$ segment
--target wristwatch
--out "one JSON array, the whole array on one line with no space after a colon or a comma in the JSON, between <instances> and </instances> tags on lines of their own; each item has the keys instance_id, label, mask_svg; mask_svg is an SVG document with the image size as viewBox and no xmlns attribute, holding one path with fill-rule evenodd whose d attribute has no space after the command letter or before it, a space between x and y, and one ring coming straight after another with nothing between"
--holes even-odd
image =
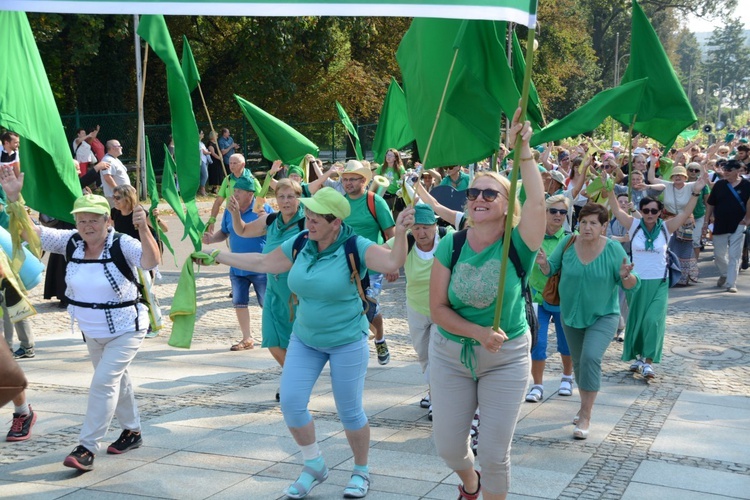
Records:
<instances>
[{"instance_id":1,"label":"wristwatch","mask_svg":"<svg viewBox=\"0 0 750 500\"><path fill-rule=\"evenodd\" d=\"M693 195L691 196L698 197L700 196L700 192L697 193L695 192L690 193Z\"/></svg>"}]
</instances>

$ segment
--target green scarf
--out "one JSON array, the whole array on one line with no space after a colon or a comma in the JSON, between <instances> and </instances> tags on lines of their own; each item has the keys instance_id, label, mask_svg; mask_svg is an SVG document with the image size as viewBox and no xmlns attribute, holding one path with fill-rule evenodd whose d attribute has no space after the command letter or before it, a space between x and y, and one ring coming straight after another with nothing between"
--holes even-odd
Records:
<instances>
[{"instance_id":1,"label":"green scarf","mask_svg":"<svg viewBox=\"0 0 750 500\"><path fill-rule=\"evenodd\" d=\"M639 223L645 237L645 251L654 251L654 242L658 237L662 227L663 221L659 218L651 231L648 230L642 218Z\"/></svg>"},{"instance_id":2,"label":"green scarf","mask_svg":"<svg viewBox=\"0 0 750 500\"><path fill-rule=\"evenodd\" d=\"M173 323L172 330L168 344L173 347L190 348L194 332L197 311L196 296L196 286L194 266L194 259L199 260L202 265L211 265L215 263L215 259L220 250L214 250L210 255L204 252L194 252L184 262L172 303L169 315Z\"/></svg>"},{"instance_id":3,"label":"green scarf","mask_svg":"<svg viewBox=\"0 0 750 500\"><path fill-rule=\"evenodd\" d=\"M279 230L280 233L284 233L288 229L293 226L297 224L299 220L304 219L304 207L300 204L297 211L291 218L288 222L284 223L283 220L283 216L280 211L279 214L276 218L274 222Z\"/></svg>"}]
</instances>

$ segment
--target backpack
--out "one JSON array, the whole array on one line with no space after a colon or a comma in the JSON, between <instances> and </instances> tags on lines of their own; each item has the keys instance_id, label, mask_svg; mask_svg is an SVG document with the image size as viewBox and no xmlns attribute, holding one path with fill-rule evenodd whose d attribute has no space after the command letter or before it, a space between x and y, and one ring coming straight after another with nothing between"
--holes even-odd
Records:
<instances>
[{"instance_id":1,"label":"backpack","mask_svg":"<svg viewBox=\"0 0 750 500\"><path fill-rule=\"evenodd\" d=\"M350 272L350 281L356 284L363 308L362 314L366 315L369 323L371 324L377 312L377 302L366 295L365 290L370 286L368 273L362 278L359 272L361 265L356 243L357 235L352 235L344 242L344 246L347 264ZM308 242L308 232L305 231L296 236L292 249L292 262L294 262L298 254ZM290 298L290 321L293 317L293 306L298 302L296 297L293 293Z\"/></svg>"},{"instance_id":2,"label":"backpack","mask_svg":"<svg viewBox=\"0 0 750 500\"><path fill-rule=\"evenodd\" d=\"M410 232L407 236L407 243L408 247L407 254L411 251L415 243L415 238ZM447 233L447 228L442 226L437 228L438 230L439 238L442 239Z\"/></svg>"},{"instance_id":3,"label":"backpack","mask_svg":"<svg viewBox=\"0 0 750 500\"><path fill-rule=\"evenodd\" d=\"M384 242L387 241L386 235L378 220L376 207L375 202L375 198L376 194L372 191L366 191L366 202L368 210L378 226Z\"/></svg>"},{"instance_id":4,"label":"backpack","mask_svg":"<svg viewBox=\"0 0 750 500\"><path fill-rule=\"evenodd\" d=\"M280 212L273 212L266 217L266 227L270 226L274 223L278 216ZM302 218L297 221L297 224L301 232L305 229L305 220L306 219Z\"/></svg>"},{"instance_id":5,"label":"backpack","mask_svg":"<svg viewBox=\"0 0 750 500\"><path fill-rule=\"evenodd\" d=\"M531 335L531 350L535 347L537 342L539 326L538 319L533 308L533 302L526 272L521 264L519 256L516 249L511 240L511 245L509 249L509 258L515 268L517 275L521 281L522 285L522 293L525 303L525 312ZM453 248L449 270L452 271L459 259L461 250L466 241L467 235L467 228L463 230L453 233Z\"/></svg>"},{"instance_id":6,"label":"backpack","mask_svg":"<svg viewBox=\"0 0 750 500\"><path fill-rule=\"evenodd\" d=\"M86 303L66 298L69 303L75 306L97 309L112 309L132 306L136 308L136 330L140 330L138 317L137 304L141 303L147 306L148 310L151 329L156 332L162 328L162 313L157 299L151 290L151 281L147 274L138 269L138 275L144 284L135 276L132 268L128 263L122 251L120 241L122 234L115 232L113 236L112 244L109 248L110 257L106 259L100 259L94 260L73 258L73 254L79 242L83 240L79 233L75 233L71 236L66 245L65 258L67 262L82 263L99 263L104 264L112 262L126 279L135 285L137 290L137 298L131 301L127 301L116 304Z\"/></svg>"}]
</instances>

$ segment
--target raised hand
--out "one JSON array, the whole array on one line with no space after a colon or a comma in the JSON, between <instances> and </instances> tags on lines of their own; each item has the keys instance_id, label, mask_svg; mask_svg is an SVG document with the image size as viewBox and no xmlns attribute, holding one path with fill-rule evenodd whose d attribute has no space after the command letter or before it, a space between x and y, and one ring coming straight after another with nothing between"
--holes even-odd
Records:
<instances>
[{"instance_id":1,"label":"raised hand","mask_svg":"<svg viewBox=\"0 0 750 500\"><path fill-rule=\"evenodd\" d=\"M623 260L620 269L619 273L622 280L627 279L630 275L634 267L634 263L629 263L627 258L623 256Z\"/></svg>"},{"instance_id":2,"label":"raised hand","mask_svg":"<svg viewBox=\"0 0 750 500\"><path fill-rule=\"evenodd\" d=\"M18 201L24 182L24 173L20 173L17 177L13 165L3 165L0 169L0 184L5 192L10 202Z\"/></svg>"}]
</instances>

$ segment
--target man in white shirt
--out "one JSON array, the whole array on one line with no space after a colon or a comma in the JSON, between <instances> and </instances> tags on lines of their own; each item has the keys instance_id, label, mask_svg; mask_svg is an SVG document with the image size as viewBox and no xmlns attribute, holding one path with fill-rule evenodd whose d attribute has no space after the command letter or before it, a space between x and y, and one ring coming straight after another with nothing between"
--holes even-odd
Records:
<instances>
[{"instance_id":1,"label":"man in white shirt","mask_svg":"<svg viewBox=\"0 0 750 500\"><path fill-rule=\"evenodd\" d=\"M109 201L111 207L114 207L113 192L114 188L121 185L131 185L126 166L118 159L122 154L122 147L119 140L112 139L106 142L106 149L107 153L101 161L106 162L109 166L101 171L102 186L105 198Z\"/></svg>"}]
</instances>

